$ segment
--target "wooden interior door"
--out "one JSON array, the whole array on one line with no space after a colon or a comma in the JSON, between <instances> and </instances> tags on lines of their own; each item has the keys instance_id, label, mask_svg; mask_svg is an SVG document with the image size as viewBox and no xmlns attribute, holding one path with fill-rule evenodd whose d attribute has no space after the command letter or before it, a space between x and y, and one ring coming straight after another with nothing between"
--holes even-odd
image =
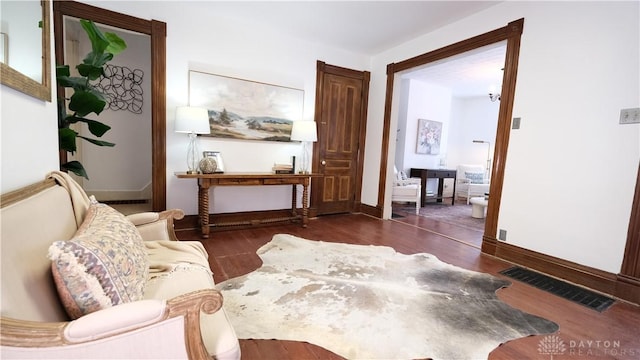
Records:
<instances>
[{"instance_id":1,"label":"wooden interior door","mask_svg":"<svg viewBox=\"0 0 640 360\"><path fill-rule=\"evenodd\" d=\"M369 72L358 71L325 64L324 62L318 61L315 121L318 127L318 140L314 145L313 172L324 175L312 181L312 214L317 215L354 212L359 210L362 178L362 163L366 125L366 114L369 80L370 76Z\"/></svg>"}]
</instances>

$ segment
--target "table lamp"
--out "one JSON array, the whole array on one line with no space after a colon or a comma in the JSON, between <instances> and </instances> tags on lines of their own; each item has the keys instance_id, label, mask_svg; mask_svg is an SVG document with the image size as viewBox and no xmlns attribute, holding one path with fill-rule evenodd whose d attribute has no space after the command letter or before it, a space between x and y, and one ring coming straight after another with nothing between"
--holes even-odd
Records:
<instances>
[{"instance_id":1,"label":"table lamp","mask_svg":"<svg viewBox=\"0 0 640 360\"><path fill-rule=\"evenodd\" d=\"M313 121L294 121L293 124L291 134L291 140L296 141L301 141L303 145L302 162L301 166L300 173L306 174L310 173L309 164L309 160L310 154L309 143L317 141L317 132L316 123Z\"/></svg>"},{"instance_id":2,"label":"table lamp","mask_svg":"<svg viewBox=\"0 0 640 360\"><path fill-rule=\"evenodd\" d=\"M187 161L188 169L187 173L192 174L197 173L199 158L199 151L197 141L197 134L210 134L210 129L208 111L206 108L193 107L187 106L182 106L176 108L175 133L188 133L190 140L187 152Z\"/></svg>"}]
</instances>

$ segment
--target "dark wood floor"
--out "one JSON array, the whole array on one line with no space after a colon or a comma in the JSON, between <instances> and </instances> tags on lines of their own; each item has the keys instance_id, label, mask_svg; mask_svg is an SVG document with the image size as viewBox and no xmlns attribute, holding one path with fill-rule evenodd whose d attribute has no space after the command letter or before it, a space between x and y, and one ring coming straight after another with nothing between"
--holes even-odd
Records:
<instances>
[{"instance_id":1,"label":"dark wood floor","mask_svg":"<svg viewBox=\"0 0 640 360\"><path fill-rule=\"evenodd\" d=\"M423 252L434 254L441 260L467 269L489 273L501 277L498 272L513 265L504 261L482 254L479 249L482 233L441 223L435 223L413 216L408 216L399 221L378 219L363 215L333 215L311 220L307 229L295 224L277 225L240 230L213 232L211 238L202 241L210 256L209 260L216 282L243 275L258 268L262 263L255 251L270 240L274 234L285 233L316 240L357 244L389 245L404 254ZM640 307L618 301L606 311L600 313L516 281L512 281L512 286L498 290L498 297L505 302L521 310L550 319L561 325L558 334L565 346L564 359L640 359ZM274 340L240 340L243 359L340 359L342 358L320 347L306 343ZM538 346L543 336L533 336L505 343L490 354L490 359L550 359L550 355L539 354ZM192 230L178 231L178 237L182 240L200 240L198 233Z\"/></svg>"}]
</instances>

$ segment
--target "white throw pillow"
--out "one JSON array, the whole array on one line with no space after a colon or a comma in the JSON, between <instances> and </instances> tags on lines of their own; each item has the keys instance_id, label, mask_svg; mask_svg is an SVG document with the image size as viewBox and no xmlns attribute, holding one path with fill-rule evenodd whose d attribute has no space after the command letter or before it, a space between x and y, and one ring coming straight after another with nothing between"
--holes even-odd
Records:
<instances>
[{"instance_id":1,"label":"white throw pillow","mask_svg":"<svg viewBox=\"0 0 640 360\"><path fill-rule=\"evenodd\" d=\"M465 178L469 180L471 184L480 184L484 183L484 173L480 172L465 172Z\"/></svg>"}]
</instances>

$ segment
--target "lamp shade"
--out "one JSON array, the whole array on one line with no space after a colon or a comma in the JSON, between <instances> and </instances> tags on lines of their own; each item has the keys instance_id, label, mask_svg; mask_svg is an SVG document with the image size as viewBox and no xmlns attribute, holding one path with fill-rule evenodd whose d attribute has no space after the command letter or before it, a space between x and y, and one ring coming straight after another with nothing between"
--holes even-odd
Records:
<instances>
[{"instance_id":1,"label":"lamp shade","mask_svg":"<svg viewBox=\"0 0 640 360\"><path fill-rule=\"evenodd\" d=\"M176 108L175 132L182 133L210 134L210 129L208 111L206 108L183 106Z\"/></svg>"},{"instance_id":2,"label":"lamp shade","mask_svg":"<svg viewBox=\"0 0 640 360\"><path fill-rule=\"evenodd\" d=\"M309 141L313 142L317 141L317 132L316 123L313 121L294 121L293 124L291 134L291 140L298 141Z\"/></svg>"}]
</instances>

